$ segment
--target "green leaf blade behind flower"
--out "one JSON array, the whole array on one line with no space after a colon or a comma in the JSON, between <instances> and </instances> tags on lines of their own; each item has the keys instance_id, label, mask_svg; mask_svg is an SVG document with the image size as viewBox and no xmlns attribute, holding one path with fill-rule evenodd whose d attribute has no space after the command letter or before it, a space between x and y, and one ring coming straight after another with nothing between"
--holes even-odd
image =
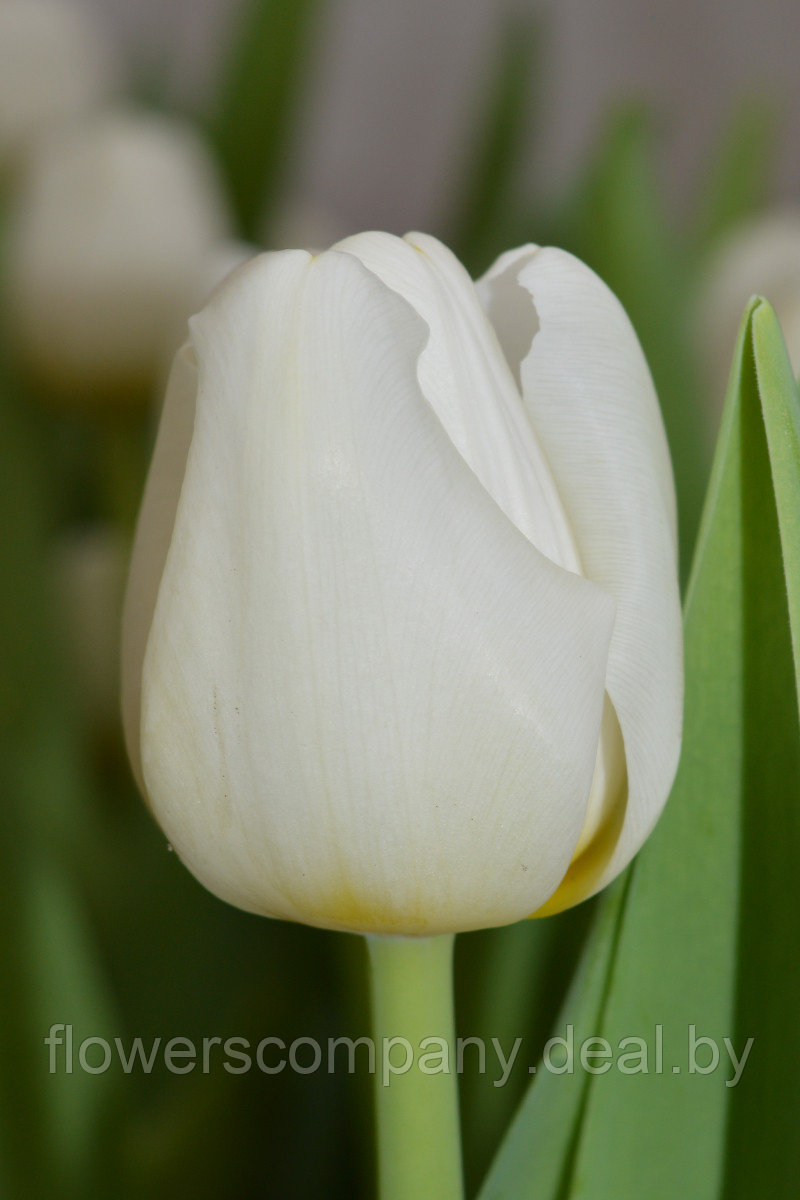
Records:
<instances>
[{"instance_id":1,"label":"green leaf blade behind flower","mask_svg":"<svg viewBox=\"0 0 800 1200\"><path fill-rule=\"evenodd\" d=\"M687 598L685 626L686 687L683 753L674 789L662 821L635 865L629 906L601 1034L616 1048L625 1037L643 1037L649 1050L645 1071L627 1076L616 1068L592 1079L568 1199L630 1197L643 1193L665 1200L683 1192L699 1200L718 1196L724 1170L727 1103L726 1079L719 1070L707 1075L689 1071L689 1036L713 1038L718 1047L733 1034L737 952L736 921L740 852L739 820L744 730L745 692L742 646L745 604L741 515L745 504L742 475L741 405L746 385L744 362L750 320L741 329L731 383ZM656 1026L661 1026L664 1061L655 1062Z\"/></svg>"},{"instance_id":2,"label":"green leaf blade behind flower","mask_svg":"<svg viewBox=\"0 0 800 1200\"><path fill-rule=\"evenodd\" d=\"M800 1141L796 1135L800 1100L800 1042L797 1037L797 1015L800 1010L800 741L798 737L797 682L800 672L800 401L779 326L770 305L760 300L752 313L752 342L747 348L751 402L742 406L743 435L750 452L743 459L745 586L745 719L743 793L743 846L740 903L736 1039L755 1038L751 1065L731 1097L725 1200L761 1195L791 1200L800 1176Z\"/></svg>"},{"instance_id":3,"label":"green leaf blade behind flower","mask_svg":"<svg viewBox=\"0 0 800 1200\"><path fill-rule=\"evenodd\" d=\"M540 1063L535 1084L529 1087L480 1193L480 1200L559 1200L568 1171L574 1141L579 1132L581 1116L586 1094L586 1078L574 1072L545 1074ZM576 1038L592 1036L601 1019L626 899L628 875L610 887L601 899L556 1031L560 1036L571 1023Z\"/></svg>"},{"instance_id":4,"label":"green leaf blade behind flower","mask_svg":"<svg viewBox=\"0 0 800 1200\"><path fill-rule=\"evenodd\" d=\"M743 1200L748 1195L793 1196L800 1149L795 1129L800 1100L800 1052L793 1034L800 997L800 871L800 745L796 685L796 656L800 626L800 422L797 391L774 314L765 301L753 300L743 320L686 606L686 713L683 756L671 799L660 825L634 865L616 949L608 942L608 994L592 1033L607 1040L613 1057L605 1073L587 1074L574 1136L557 1184L543 1145L546 1094L552 1106L558 1080L538 1075L499 1155L482 1200L511 1196L539 1200L672 1200L679 1194L698 1200ZM575 995L562 1020L573 1021L582 999ZM639 1071L634 1053L641 1038ZM506 1191L491 1188L500 1177Z\"/></svg>"},{"instance_id":5,"label":"green leaf blade behind flower","mask_svg":"<svg viewBox=\"0 0 800 1200\"><path fill-rule=\"evenodd\" d=\"M800 692L800 404L791 365L775 314L770 305L760 302L753 315L753 339L758 388L761 395L769 455L771 461L788 603L796 678Z\"/></svg>"}]
</instances>

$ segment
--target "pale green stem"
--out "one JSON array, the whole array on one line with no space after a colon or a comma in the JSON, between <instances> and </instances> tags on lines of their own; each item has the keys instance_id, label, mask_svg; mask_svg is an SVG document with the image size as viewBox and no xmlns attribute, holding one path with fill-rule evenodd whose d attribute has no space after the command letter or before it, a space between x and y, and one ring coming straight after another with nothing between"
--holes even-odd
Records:
<instances>
[{"instance_id":1,"label":"pale green stem","mask_svg":"<svg viewBox=\"0 0 800 1200\"><path fill-rule=\"evenodd\" d=\"M453 934L426 938L368 937L376 1060L376 1090L379 1200L463 1200L463 1191L454 1026L452 964Z\"/></svg>"}]
</instances>

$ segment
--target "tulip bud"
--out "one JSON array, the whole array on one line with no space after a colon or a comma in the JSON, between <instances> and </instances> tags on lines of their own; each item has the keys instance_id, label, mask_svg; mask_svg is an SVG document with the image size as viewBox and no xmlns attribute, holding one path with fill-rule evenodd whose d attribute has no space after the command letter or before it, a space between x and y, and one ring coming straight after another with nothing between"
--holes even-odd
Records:
<instances>
[{"instance_id":1,"label":"tulip bud","mask_svg":"<svg viewBox=\"0 0 800 1200\"><path fill-rule=\"evenodd\" d=\"M491 926L577 903L621 872L651 830L670 790L680 746L682 673L673 482L658 405L638 342L620 305L594 274L565 252L528 246L505 254L476 286L446 248L430 237L363 234L315 257L299 250L261 255L233 274L190 325L191 337L175 361L138 528L123 617L123 705L128 748L141 787L176 852L207 888L243 909L320 926L364 932L421 935Z\"/></svg>"},{"instance_id":2,"label":"tulip bud","mask_svg":"<svg viewBox=\"0 0 800 1200\"><path fill-rule=\"evenodd\" d=\"M701 285L695 326L706 377L707 390L716 402L717 413L722 409L736 336L742 313L752 294L763 294L769 299L779 319L795 373L800 372L800 212L770 212L742 224L724 240L710 261Z\"/></svg>"},{"instance_id":3,"label":"tulip bud","mask_svg":"<svg viewBox=\"0 0 800 1200\"><path fill-rule=\"evenodd\" d=\"M69 0L4 0L0 5L0 166L15 162L37 136L50 127L90 110L106 99L116 82L112 57L88 11L80 5Z\"/></svg>"},{"instance_id":4,"label":"tulip bud","mask_svg":"<svg viewBox=\"0 0 800 1200\"><path fill-rule=\"evenodd\" d=\"M55 394L74 404L123 402L148 396L161 368L185 336L185 321L207 295L210 263L228 232L227 214L213 166L197 133L177 120L115 111L71 126L41 146L20 189L15 217L9 230L9 316L21 358L33 374Z\"/></svg>"}]
</instances>

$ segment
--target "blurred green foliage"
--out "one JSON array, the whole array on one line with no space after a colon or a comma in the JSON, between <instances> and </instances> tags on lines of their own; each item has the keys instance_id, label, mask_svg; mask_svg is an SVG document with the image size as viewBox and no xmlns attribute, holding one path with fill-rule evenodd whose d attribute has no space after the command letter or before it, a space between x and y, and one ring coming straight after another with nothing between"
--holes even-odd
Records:
<instances>
[{"instance_id":1,"label":"blurred green foliage","mask_svg":"<svg viewBox=\"0 0 800 1200\"><path fill-rule=\"evenodd\" d=\"M243 236L258 243L271 207L277 198L290 150L301 83L308 75L305 69L311 38L322 5L319 0L261 0L240 6L239 25L234 38L227 67L223 70L220 96L210 124L210 136L217 149Z\"/></svg>"},{"instance_id":2,"label":"blurred green foliage","mask_svg":"<svg viewBox=\"0 0 800 1200\"><path fill-rule=\"evenodd\" d=\"M462 180L454 198L454 211L446 241L474 276L489 266L498 254L516 243L516 237L504 240L508 222L508 211L518 188L523 146L535 95L534 88L545 32L542 21L521 14L507 21L496 55L488 93L481 98L482 109L476 114L465 156Z\"/></svg>"}]
</instances>

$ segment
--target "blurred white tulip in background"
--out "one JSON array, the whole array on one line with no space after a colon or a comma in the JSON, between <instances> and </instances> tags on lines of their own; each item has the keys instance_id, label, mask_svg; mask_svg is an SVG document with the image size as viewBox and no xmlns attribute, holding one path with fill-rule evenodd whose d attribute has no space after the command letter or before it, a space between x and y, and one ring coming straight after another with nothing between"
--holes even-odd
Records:
<instances>
[{"instance_id":1,"label":"blurred white tulip in background","mask_svg":"<svg viewBox=\"0 0 800 1200\"><path fill-rule=\"evenodd\" d=\"M795 374L800 373L800 211L787 209L768 212L743 223L724 239L707 266L700 290L695 329L699 352L705 371L705 381L713 411L718 415L722 408L738 326L746 304L753 294L763 295L772 305L780 322Z\"/></svg>"},{"instance_id":2,"label":"blurred white tulip in background","mask_svg":"<svg viewBox=\"0 0 800 1200\"><path fill-rule=\"evenodd\" d=\"M53 126L96 108L120 88L119 63L102 35L93 10L71 0L1 0L0 5L0 168L13 165L36 137Z\"/></svg>"},{"instance_id":3,"label":"blurred white tulip in background","mask_svg":"<svg viewBox=\"0 0 800 1200\"><path fill-rule=\"evenodd\" d=\"M164 362L184 337L187 317L201 305L224 269L214 264L228 255L230 224L225 199L210 155L196 130L178 119L128 111L106 111L62 128L42 142L17 190L7 236L8 314L19 358L43 386L74 406L129 401L149 394Z\"/></svg>"}]
</instances>

